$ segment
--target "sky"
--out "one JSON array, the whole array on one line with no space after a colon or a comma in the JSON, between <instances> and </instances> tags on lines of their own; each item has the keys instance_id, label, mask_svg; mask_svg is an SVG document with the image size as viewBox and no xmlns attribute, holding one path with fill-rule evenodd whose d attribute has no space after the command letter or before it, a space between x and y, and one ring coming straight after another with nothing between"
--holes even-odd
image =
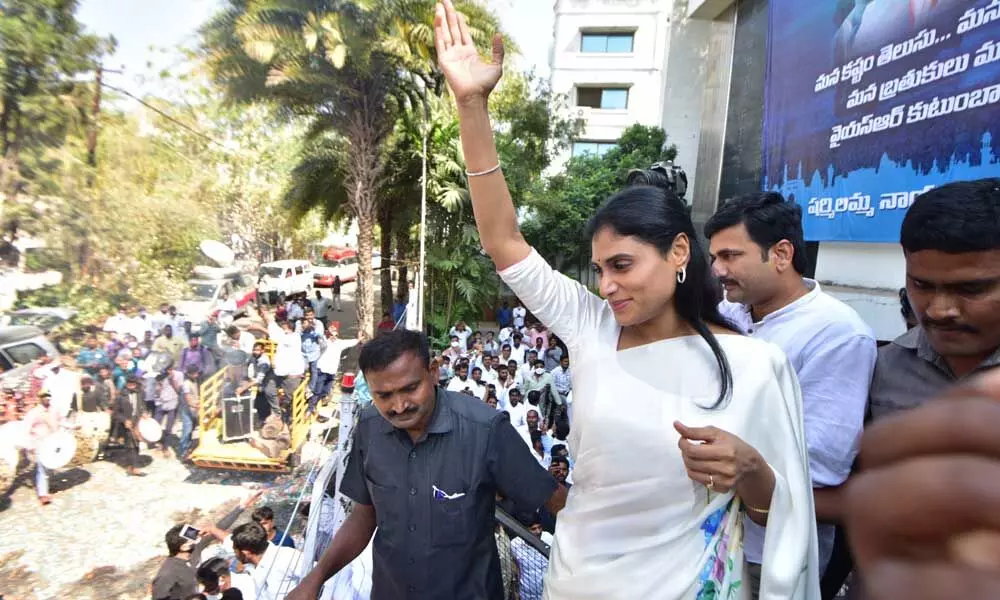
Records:
<instances>
[{"instance_id":1,"label":"sky","mask_svg":"<svg viewBox=\"0 0 1000 600\"><path fill-rule=\"evenodd\" d=\"M156 94L162 91L157 75L161 69L178 68L184 61L175 48L182 45L192 47L197 43L197 30L221 6L217 0L82 0L77 17L89 31L103 36L112 35L119 41L116 53L105 61L105 68L123 70L124 74L107 74L106 80L137 95Z\"/></svg>"},{"instance_id":2,"label":"sky","mask_svg":"<svg viewBox=\"0 0 1000 600\"><path fill-rule=\"evenodd\" d=\"M107 82L139 95L164 93L156 75L163 69L175 69L184 62L175 49L181 45L192 46L197 43L197 30L221 5L220 0L82 0L77 16L89 31L103 36L112 35L118 40L118 50L105 63L106 68L123 70L124 74L107 74ZM552 7L554 0L486 0L487 5L497 13L506 32L513 37L521 50L521 56L517 57L518 65L524 69L535 68L536 74L547 79L549 47L551 43L553 19Z\"/></svg>"}]
</instances>

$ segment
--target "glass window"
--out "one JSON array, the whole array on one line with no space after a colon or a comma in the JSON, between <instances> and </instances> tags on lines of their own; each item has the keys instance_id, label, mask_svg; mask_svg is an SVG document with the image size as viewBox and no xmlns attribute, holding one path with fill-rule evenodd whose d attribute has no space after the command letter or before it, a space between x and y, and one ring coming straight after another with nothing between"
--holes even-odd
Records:
<instances>
[{"instance_id":1,"label":"glass window","mask_svg":"<svg viewBox=\"0 0 1000 600\"><path fill-rule=\"evenodd\" d=\"M633 52L634 33L591 33L581 33L581 44L580 51L583 53L629 53Z\"/></svg>"},{"instance_id":2,"label":"glass window","mask_svg":"<svg viewBox=\"0 0 1000 600\"><path fill-rule=\"evenodd\" d=\"M612 34L607 36L607 53L629 53L633 52L633 46L634 34L630 33L625 34Z\"/></svg>"},{"instance_id":3,"label":"glass window","mask_svg":"<svg viewBox=\"0 0 1000 600\"><path fill-rule=\"evenodd\" d=\"M9 346L3 350L13 363L18 366L24 365L30 363L45 354L44 349L36 344L32 343L23 343L16 345Z\"/></svg>"},{"instance_id":4,"label":"glass window","mask_svg":"<svg viewBox=\"0 0 1000 600\"><path fill-rule=\"evenodd\" d=\"M297 266L295 269L295 273L298 275L300 275L304 273L304 268L301 266Z\"/></svg>"},{"instance_id":5,"label":"glass window","mask_svg":"<svg viewBox=\"0 0 1000 600\"><path fill-rule=\"evenodd\" d=\"M608 110L621 109L627 109L629 92L627 88L615 87L578 87L576 91L577 99L577 106Z\"/></svg>"},{"instance_id":6,"label":"glass window","mask_svg":"<svg viewBox=\"0 0 1000 600\"><path fill-rule=\"evenodd\" d=\"M626 109L628 101L628 90L623 88L606 88L602 90L600 106L601 109Z\"/></svg>"},{"instance_id":7,"label":"glass window","mask_svg":"<svg viewBox=\"0 0 1000 600\"><path fill-rule=\"evenodd\" d=\"M616 146L616 142L577 141L573 143L572 150L572 156L576 157L589 154L591 155L602 156L608 151Z\"/></svg>"}]
</instances>

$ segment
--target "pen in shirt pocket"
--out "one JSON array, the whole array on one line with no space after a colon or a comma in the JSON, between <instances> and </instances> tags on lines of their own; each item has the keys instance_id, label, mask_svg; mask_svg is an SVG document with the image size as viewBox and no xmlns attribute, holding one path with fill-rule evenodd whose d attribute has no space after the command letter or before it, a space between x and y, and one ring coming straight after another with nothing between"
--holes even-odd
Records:
<instances>
[{"instance_id":1,"label":"pen in shirt pocket","mask_svg":"<svg viewBox=\"0 0 1000 600\"><path fill-rule=\"evenodd\" d=\"M449 494L445 492L439 488L434 484L432 487L432 494L434 499L439 500L453 500L461 498L465 496L464 492Z\"/></svg>"}]
</instances>

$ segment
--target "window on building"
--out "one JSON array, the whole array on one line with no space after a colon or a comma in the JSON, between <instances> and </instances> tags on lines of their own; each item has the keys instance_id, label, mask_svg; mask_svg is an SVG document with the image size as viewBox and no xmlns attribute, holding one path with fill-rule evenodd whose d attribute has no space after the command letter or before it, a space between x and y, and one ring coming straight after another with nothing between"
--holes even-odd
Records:
<instances>
[{"instance_id":1,"label":"window on building","mask_svg":"<svg viewBox=\"0 0 1000 600\"><path fill-rule=\"evenodd\" d=\"M624 33L611 33L583 32L581 35L581 46L580 51L583 53L629 53L633 52L634 33L630 32Z\"/></svg>"},{"instance_id":2,"label":"window on building","mask_svg":"<svg viewBox=\"0 0 1000 600\"><path fill-rule=\"evenodd\" d=\"M602 156L608 151L618 145L614 142L594 141L578 141L573 143L572 150L572 156L575 157L586 155Z\"/></svg>"},{"instance_id":3,"label":"window on building","mask_svg":"<svg viewBox=\"0 0 1000 600\"><path fill-rule=\"evenodd\" d=\"M629 88L616 87L577 87L577 106L599 109L627 109Z\"/></svg>"}]
</instances>

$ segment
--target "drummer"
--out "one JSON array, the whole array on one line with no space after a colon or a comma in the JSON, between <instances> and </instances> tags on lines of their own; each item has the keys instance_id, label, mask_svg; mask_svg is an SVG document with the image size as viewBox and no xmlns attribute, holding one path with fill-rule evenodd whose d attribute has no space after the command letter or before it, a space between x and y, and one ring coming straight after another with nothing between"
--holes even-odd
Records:
<instances>
[{"instance_id":1,"label":"drummer","mask_svg":"<svg viewBox=\"0 0 1000 600\"><path fill-rule=\"evenodd\" d=\"M64 422L64 418L61 413L51 402L51 393L44 389L38 396L39 403L26 414L25 420L29 433L29 448L36 451L36 493L41 504L46 505L50 504L51 498L49 491L49 470L45 468L37 455L37 451L45 438L59 431Z\"/></svg>"},{"instance_id":2,"label":"drummer","mask_svg":"<svg viewBox=\"0 0 1000 600\"><path fill-rule=\"evenodd\" d=\"M114 437L123 437L127 457L127 474L131 476L146 476L137 468L139 447L138 421L145 413L145 405L139 385L139 379L134 375L129 375L126 380L125 387L119 393L116 399L112 419L112 429Z\"/></svg>"}]
</instances>

